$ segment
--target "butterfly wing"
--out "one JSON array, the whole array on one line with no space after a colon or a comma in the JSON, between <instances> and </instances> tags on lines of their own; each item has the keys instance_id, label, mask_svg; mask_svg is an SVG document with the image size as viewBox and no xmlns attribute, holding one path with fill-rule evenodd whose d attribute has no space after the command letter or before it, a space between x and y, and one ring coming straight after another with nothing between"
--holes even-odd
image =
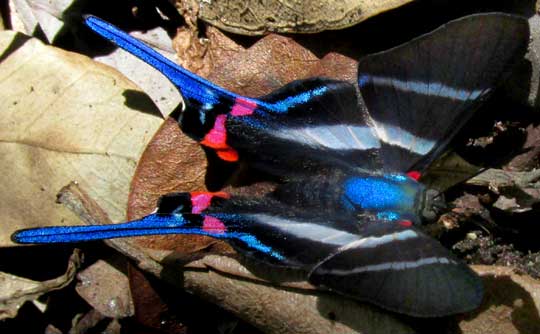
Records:
<instances>
[{"instance_id":1,"label":"butterfly wing","mask_svg":"<svg viewBox=\"0 0 540 334\"><path fill-rule=\"evenodd\" d=\"M241 253L263 264L299 269L307 273L309 281L359 300L368 301L393 311L418 316L442 316L466 311L477 307L482 298L482 288L479 279L468 267L457 260L435 240L426 236L406 222L365 221L347 216L341 218L307 213L268 198L255 200L204 193L179 193L168 195L161 200L156 212L139 220L126 223L101 226L50 227L18 231L12 237L14 241L25 243L43 243L74 242L110 238L160 234L200 234L227 241Z\"/></svg>"},{"instance_id":2,"label":"butterfly wing","mask_svg":"<svg viewBox=\"0 0 540 334\"><path fill-rule=\"evenodd\" d=\"M377 155L380 143L368 122L367 114L360 109L355 87L346 82L320 78L295 81L268 95L259 98L259 104L264 107L247 116L241 117L231 117L226 121L230 133L229 137L232 146L239 149L248 160L260 168L267 169L276 174L306 174L310 175L323 169L343 168L348 169L353 166L377 170L381 168Z\"/></svg>"},{"instance_id":3,"label":"butterfly wing","mask_svg":"<svg viewBox=\"0 0 540 334\"><path fill-rule=\"evenodd\" d=\"M359 63L358 85L370 116L359 106L354 87L344 82L318 78L294 82L269 95L257 99L240 96L215 85L176 65L147 46L111 25L95 17L87 17L86 22L89 27L164 73L180 89L185 101L185 109L178 119L184 132L216 152L222 160L237 161L241 155L252 163L277 175L311 174L314 170L342 166L346 168L353 166L397 172L405 172L412 169L421 171L441 153L454 135L471 116L473 110L497 85L511 65L525 53L528 39L528 25L525 19L506 14L478 14L453 21L432 32L396 48L364 58Z\"/></svg>"},{"instance_id":4,"label":"butterfly wing","mask_svg":"<svg viewBox=\"0 0 540 334\"><path fill-rule=\"evenodd\" d=\"M184 98L185 108L178 118L182 130L203 145L214 150L222 160L233 162L238 160L240 156L261 168L280 175L294 171L303 174L321 167L329 168L333 165L355 165L366 168L379 168L380 164L376 160L376 150L380 147L378 139L367 122L367 114L359 108L355 87L349 83L327 79L317 78L293 82L270 94L257 99L237 95L211 83L175 64L146 45L110 24L93 16L87 16L85 22L92 30L156 68L177 86Z\"/></svg>"},{"instance_id":5,"label":"butterfly wing","mask_svg":"<svg viewBox=\"0 0 540 334\"><path fill-rule=\"evenodd\" d=\"M450 22L434 31L395 48L363 58L358 67L358 81L362 97L369 110L376 132L382 143L380 156L386 168L394 171L423 170L439 155L461 127L472 115L474 110L494 89L501 81L511 66L523 57L528 45L529 30L527 20L513 15L489 13L469 16Z\"/></svg>"},{"instance_id":6,"label":"butterfly wing","mask_svg":"<svg viewBox=\"0 0 540 334\"><path fill-rule=\"evenodd\" d=\"M158 203L155 212L138 220L118 224L83 226L66 226L48 227L19 230L12 235L12 241L19 243L65 243L139 236L170 234L188 234L203 235L227 241L241 253L263 263L308 271L316 263L320 261L342 244L357 239L356 227L347 220L330 220L313 215L307 215L287 206L280 202L268 198L255 200L240 198L230 198L222 193L196 192L198 193L174 193L163 196Z\"/></svg>"},{"instance_id":7,"label":"butterfly wing","mask_svg":"<svg viewBox=\"0 0 540 334\"><path fill-rule=\"evenodd\" d=\"M331 290L354 298L373 303L389 310L419 317L433 317L466 312L477 308L482 301L483 289L480 279L467 265L456 258L436 240L427 236L417 229L410 226L392 222L376 222L362 225L360 232L361 238L341 247L313 268L309 276L309 281L318 286L324 286Z\"/></svg>"}]
</instances>

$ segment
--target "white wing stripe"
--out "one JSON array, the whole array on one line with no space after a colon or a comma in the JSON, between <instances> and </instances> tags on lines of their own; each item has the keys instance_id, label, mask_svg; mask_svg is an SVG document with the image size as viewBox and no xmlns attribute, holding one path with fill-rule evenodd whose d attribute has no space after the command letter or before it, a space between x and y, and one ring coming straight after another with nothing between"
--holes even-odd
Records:
<instances>
[{"instance_id":1,"label":"white wing stripe","mask_svg":"<svg viewBox=\"0 0 540 334\"><path fill-rule=\"evenodd\" d=\"M374 265L370 265L359 267L354 268L349 270L331 269L326 271L326 273L330 273L336 275L346 275L357 274L367 272L390 270L403 270L412 269L427 265L436 264L456 264L458 263L448 258L440 257L430 257L412 261L388 262Z\"/></svg>"},{"instance_id":2,"label":"white wing stripe","mask_svg":"<svg viewBox=\"0 0 540 334\"><path fill-rule=\"evenodd\" d=\"M409 132L399 127L385 124L380 122L375 122L375 130L378 136L383 142L401 147L421 155L428 154L435 145L435 141L415 136Z\"/></svg>"},{"instance_id":3,"label":"white wing stripe","mask_svg":"<svg viewBox=\"0 0 540 334\"><path fill-rule=\"evenodd\" d=\"M372 128L365 126L337 125L330 125L326 126L309 126L301 128L285 129L276 129L274 133L280 138L302 143L311 146L322 146L329 149L348 150L360 149L363 150L367 149L380 148L380 142Z\"/></svg>"},{"instance_id":4,"label":"white wing stripe","mask_svg":"<svg viewBox=\"0 0 540 334\"><path fill-rule=\"evenodd\" d=\"M404 230L406 231L396 232L378 237L370 237L362 238L344 246L339 249L339 252L355 248L372 248L389 243L395 241L401 241L409 239L417 238L418 234L413 230Z\"/></svg>"},{"instance_id":5,"label":"white wing stripe","mask_svg":"<svg viewBox=\"0 0 540 334\"><path fill-rule=\"evenodd\" d=\"M310 222L304 222L285 219L274 216L263 214L253 214L248 216L263 224L265 224L283 232L283 234L292 235L297 238L310 240L326 244L338 246L351 243L361 237L358 235L346 232L329 227L321 225L314 224Z\"/></svg>"},{"instance_id":6,"label":"white wing stripe","mask_svg":"<svg viewBox=\"0 0 540 334\"><path fill-rule=\"evenodd\" d=\"M391 86L396 89L405 92L411 92L419 94L430 95L453 99L463 101L476 99L483 91L483 89L468 90L461 88L455 88L439 82L425 82L410 80L401 80L394 78L387 77L366 75L364 74L359 80L359 84L362 86L370 82L376 85L385 86Z\"/></svg>"}]
</instances>

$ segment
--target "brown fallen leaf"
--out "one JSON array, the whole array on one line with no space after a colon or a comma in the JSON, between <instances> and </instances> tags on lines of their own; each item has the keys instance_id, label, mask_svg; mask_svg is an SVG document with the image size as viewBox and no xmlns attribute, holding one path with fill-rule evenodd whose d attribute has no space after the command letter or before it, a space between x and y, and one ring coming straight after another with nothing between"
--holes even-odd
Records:
<instances>
[{"instance_id":1,"label":"brown fallen leaf","mask_svg":"<svg viewBox=\"0 0 540 334\"><path fill-rule=\"evenodd\" d=\"M53 279L41 282L31 280L6 273L0 272L0 321L8 318L12 318L16 316L19 308L26 302L35 300L45 293L63 288L71 282L75 276L76 272L80 265L80 253L76 250L69 259L68 266L65 274Z\"/></svg>"},{"instance_id":2,"label":"brown fallen leaf","mask_svg":"<svg viewBox=\"0 0 540 334\"><path fill-rule=\"evenodd\" d=\"M501 195L493 205L495 207L508 212L520 213L532 210L535 205L540 202L540 193L538 188L540 177L540 170L535 169L527 172L507 171L499 169L489 169L467 181L467 184L486 187L496 194Z\"/></svg>"},{"instance_id":3,"label":"brown fallen leaf","mask_svg":"<svg viewBox=\"0 0 540 334\"><path fill-rule=\"evenodd\" d=\"M246 35L261 35L268 32L293 33L313 33L325 30L333 30L345 28L354 25L371 17L413 1L411 0L345 0L323 1L285 1L274 0L262 2L258 1L214 1L193 0L180 2L184 9L191 8L201 19L226 31Z\"/></svg>"},{"instance_id":4,"label":"brown fallen leaf","mask_svg":"<svg viewBox=\"0 0 540 334\"><path fill-rule=\"evenodd\" d=\"M156 109L152 102L129 81L113 69L95 62L86 57L45 45L35 39L10 31L0 32L0 47L2 58L0 65L0 107L2 114L0 121L0 151L2 156L0 182L5 190L0 196L0 218L4 224L0 236L0 246L12 245L10 235L16 229L48 225L67 225L80 223L79 219L64 207L55 204L56 194L61 187L74 179L86 188L114 221L123 221L125 216L129 185L141 152L162 121L160 117L155 117Z\"/></svg>"},{"instance_id":5,"label":"brown fallen leaf","mask_svg":"<svg viewBox=\"0 0 540 334\"><path fill-rule=\"evenodd\" d=\"M98 260L93 264L76 275L79 281L76 287L77 293L96 310L101 314L107 317L117 319L128 317L134 314L134 309L129 290L129 282L127 276L114 267L110 264L102 260Z\"/></svg>"},{"instance_id":6,"label":"brown fallen leaf","mask_svg":"<svg viewBox=\"0 0 540 334\"><path fill-rule=\"evenodd\" d=\"M463 333L472 334L494 333L517 334L531 334L540 333L540 282L525 275L514 274L511 268L494 266L473 266L473 268L483 279L486 291L486 296L482 305L476 312L467 316L460 322L459 326Z\"/></svg>"}]
</instances>

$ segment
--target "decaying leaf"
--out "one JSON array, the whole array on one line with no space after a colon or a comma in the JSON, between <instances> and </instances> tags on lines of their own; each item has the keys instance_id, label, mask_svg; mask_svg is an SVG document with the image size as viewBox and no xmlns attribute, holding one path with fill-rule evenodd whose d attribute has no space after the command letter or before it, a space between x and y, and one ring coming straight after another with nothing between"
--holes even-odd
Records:
<instances>
[{"instance_id":1,"label":"decaying leaf","mask_svg":"<svg viewBox=\"0 0 540 334\"><path fill-rule=\"evenodd\" d=\"M222 1L192 0L180 2L186 7L195 8L198 12L198 17L226 31L246 35L260 35L270 31L285 33L313 33L328 30L342 29L356 24L368 18L408 3L413 0L347 0L317 1L313 0L303 1L281 1L277 0L265 1Z\"/></svg>"},{"instance_id":2,"label":"decaying leaf","mask_svg":"<svg viewBox=\"0 0 540 334\"><path fill-rule=\"evenodd\" d=\"M143 61L121 49L118 48L113 51L105 55L96 56L94 59L115 68L139 86L144 92L150 96L159 109L162 115L167 115L173 111L181 102L181 98L179 93L172 83L165 79L162 74L144 63ZM170 39L166 31L162 27L157 27L150 30L130 32L133 36L144 41L165 56L171 59L175 60L175 53L171 45Z\"/></svg>"},{"instance_id":3,"label":"decaying leaf","mask_svg":"<svg viewBox=\"0 0 540 334\"><path fill-rule=\"evenodd\" d=\"M10 0L10 5L11 13L10 17L15 30L22 32L29 35L33 34L50 42L52 42L64 25L62 15L65 10L75 1L71 0L51 1L44 0Z\"/></svg>"},{"instance_id":4,"label":"decaying leaf","mask_svg":"<svg viewBox=\"0 0 540 334\"><path fill-rule=\"evenodd\" d=\"M78 294L101 314L107 317L118 319L133 315L134 311L133 303L129 291L129 282L127 276L114 267L110 264L102 260L99 260L77 275L79 282L76 287Z\"/></svg>"},{"instance_id":5,"label":"decaying leaf","mask_svg":"<svg viewBox=\"0 0 540 334\"><path fill-rule=\"evenodd\" d=\"M505 211L518 213L531 210L532 206L540 202L540 193L539 189L540 181L540 170L534 170L527 172L522 172L508 171L497 169L489 169L466 182L469 184L486 187L500 196L494 204L495 207Z\"/></svg>"},{"instance_id":6,"label":"decaying leaf","mask_svg":"<svg viewBox=\"0 0 540 334\"><path fill-rule=\"evenodd\" d=\"M425 176L422 177L422 183L429 187L434 189L445 190L454 185L464 181L471 177L480 171L481 167L476 166L469 163L459 156L458 154L452 152L443 155L436 160L429 168Z\"/></svg>"},{"instance_id":7,"label":"decaying leaf","mask_svg":"<svg viewBox=\"0 0 540 334\"><path fill-rule=\"evenodd\" d=\"M486 296L482 305L479 310L462 320L460 326L463 333L480 333L531 334L540 332L540 282L525 275L516 275L510 268L494 266L472 266L483 279L486 291Z\"/></svg>"},{"instance_id":8,"label":"decaying leaf","mask_svg":"<svg viewBox=\"0 0 540 334\"><path fill-rule=\"evenodd\" d=\"M56 194L61 187L72 181L77 181L87 189L114 221L124 221L129 185L141 152L162 121L159 117L155 117L157 110L147 96L115 70L95 62L84 56L60 50L18 33L6 31L0 34L0 47L2 58L0 65L0 108L3 112L0 121L1 182L4 190L0 196L0 217L3 223L0 245L11 245L9 238L12 232L17 229L37 226L80 223L78 218L62 206L55 204Z\"/></svg>"},{"instance_id":9,"label":"decaying leaf","mask_svg":"<svg viewBox=\"0 0 540 334\"><path fill-rule=\"evenodd\" d=\"M19 277L6 273L0 272L0 320L15 317L19 308L27 301L33 301L45 293L63 288L72 281L80 264L80 259L79 252L75 251L69 260L67 269L65 274L53 279L41 282L31 280Z\"/></svg>"},{"instance_id":10,"label":"decaying leaf","mask_svg":"<svg viewBox=\"0 0 540 334\"><path fill-rule=\"evenodd\" d=\"M82 26L83 15L92 12L96 9L89 4L79 4L75 5L73 0L57 0L53 1L41 0L10 0L11 15L10 19L13 25L13 29L27 35L31 35L51 44L64 35L70 35L76 45L82 48L89 48L81 37L86 36L82 30L89 29ZM162 113L167 115L180 103L181 99L177 91L172 84L162 78L161 74L145 66L141 66L143 62L120 49L116 49L108 53L96 55L94 59L117 69L140 87L149 95ZM147 26L140 30L129 31L131 34L149 44L167 57L174 59L175 53L171 46L170 36L162 26L152 27ZM127 16L124 13L121 17L123 23L133 20L133 15ZM133 7L137 5L125 2L117 6ZM141 13L149 16L153 13Z\"/></svg>"}]
</instances>

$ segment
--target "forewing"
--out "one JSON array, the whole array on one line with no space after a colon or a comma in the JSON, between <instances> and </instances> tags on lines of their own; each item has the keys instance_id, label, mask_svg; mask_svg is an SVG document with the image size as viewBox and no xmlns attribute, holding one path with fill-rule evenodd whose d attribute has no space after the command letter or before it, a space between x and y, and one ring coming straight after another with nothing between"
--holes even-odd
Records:
<instances>
[{"instance_id":1,"label":"forewing","mask_svg":"<svg viewBox=\"0 0 540 334\"><path fill-rule=\"evenodd\" d=\"M203 145L215 151L219 158L232 163L242 158L250 163L275 174L288 174L293 171L300 174L305 174L319 168L340 165L354 165L366 168L379 168L380 164L376 160L376 151L380 148L379 140L367 123L366 114L359 109L355 86L345 82L319 78L296 81L287 85L271 94L257 99L238 95L224 89L188 71L164 57L146 45L110 24L93 16L86 16L85 23L93 30L157 69L176 85L184 98L185 106L182 112L177 115L182 130Z\"/></svg>"},{"instance_id":2,"label":"forewing","mask_svg":"<svg viewBox=\"0 0 540 334\"><path fill-rule=\"evenodd\" d=\"M380 143L368 122L367 114L359 108L355 86L346 82L320 78L313 78L295 81L268 95L258 99L261 108L257 108L249 115L238 117L232 116L227 119L227 128L230 132L229 137L231 145L241 151L247 159L260 167L276 174L286 174L297 173L301 174L312 173L321 169L354 166L377 170L381 167L377 155Z\"/></svg>"},{"instance_id":3,"label":"forewing","mask_svg":"<svg viewBox=\"0 0 540 334\"><path fill-rule=\"evenodd\" d=\"M190 193L174 193L163 196L159 201L155 212L138 220L117 224L89 226L62 226L27 229L18 231L12 235L12 241L19 243L64 243L127 237L170 234L187 234L203 235L227 241L241 253L259 262L307 271L337 248L357 238L356 226L348 220L331 220L315 214L307 214L268 198L252 200L243 198L229 198L228 194L222 193L194 192Z\"/></svg>"},{"instance_id":4,"label":"forewing","mask_svg":"<svg viewBox=\"0 0 540 334\"><path fill-rule=\"evenodd\" d=\"M393 311L419 317L434 317L466 312L477 308L482 301L483 291L482 284L479 278L468 266L457 259L437 241L405 223L383 222L375 222L362 225L360 232L361 238L346 245L314 267L308 279L313 284L326 287L331 290L363 301L367 301Z\"/></svg>"},{"instance_id":5,"label":"forewing","mask_svg":"<svg viewBox=\"0 0 540 334\"><path fill-rule=\"evenodd\" d=\"M478 104L486 98L501 81L512 65L523 56L527 48L529 31L526 19L512 15L491 13L468 16L451 22L430 33L395 48L363 58L359 63L358 80L360 90L374 123L376 133L383 143L380 155L386 169L403 172L413 169L422 171L444 150L449 141L472 115Z\"/></svg>"}]
</instances>

